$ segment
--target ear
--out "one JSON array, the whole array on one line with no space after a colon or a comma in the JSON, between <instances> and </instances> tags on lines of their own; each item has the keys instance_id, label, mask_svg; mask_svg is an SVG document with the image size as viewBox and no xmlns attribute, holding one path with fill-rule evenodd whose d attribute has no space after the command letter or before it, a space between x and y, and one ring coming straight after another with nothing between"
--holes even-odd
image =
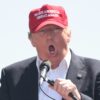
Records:
<instances>
[{"instance_id":1,"label":"ear","mask_svg":"<svg viewBox=\"0 0 100 100\"><path fill-rule=\"evenodd\" d=\"M69 44L71 37L71 31L68 27L67 34L67 39L68 37L67 41Z\"/></svg>"},{"instance_id":2,"label":"ear","mask_svg":"<svg viewBox=\"0 0 100 100\"><path fill-rule=\"evenodd\" d=\"M28 34L28 39L29 39L33 47L34 46L35 48L36 42L35 44L35 39L33 38L31 33Z\"/></svg>"},{"instance_id":3,"label":"ear","mask_svg":"<svg viewBox=\"0 0 100 100\"><path fill-rule=\"evenodd\" d=\"M70 39L68 39L70 43L71 35L71 29L68 34L68 38Z\"/></svg>"}]
</instances>

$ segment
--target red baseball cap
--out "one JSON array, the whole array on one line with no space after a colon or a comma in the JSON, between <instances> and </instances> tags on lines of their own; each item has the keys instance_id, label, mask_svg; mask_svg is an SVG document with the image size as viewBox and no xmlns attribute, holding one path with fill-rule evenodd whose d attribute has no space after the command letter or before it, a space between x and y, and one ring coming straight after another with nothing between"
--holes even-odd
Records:
<instances>
[{"instance_id":1,"label":"red baseball cap","mask_svg":"<svg viewBox=\"0 0 100 100\"><path fill-rule=\"evenodd\" d=\"M29 15L29 28L31 33L33 33L37 31L43 27L44 26L49 24L53 24L61 27L64 28L67 26L68 26L68 20L67 16L63 7L59 6L50 5L46 4L47 5L44 5L40 8L35 9L30 12Z\"/></svg>"}]
</instances>

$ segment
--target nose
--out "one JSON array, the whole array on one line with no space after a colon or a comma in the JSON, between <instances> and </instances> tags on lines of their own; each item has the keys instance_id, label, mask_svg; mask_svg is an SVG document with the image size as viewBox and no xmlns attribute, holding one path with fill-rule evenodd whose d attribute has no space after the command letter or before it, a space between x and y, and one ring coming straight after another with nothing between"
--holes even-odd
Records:
<instances>
[{"instance_id":1,"label":"nose","mask_svg":"<svg viewBox=\"0 0 100 100\"><path fill-rule=\"evenodd\" d=\"M47 38L49 39L53 39L55 36L55 34L51 31L50 30L47 34Z\"/></svg>"}]
</instances>

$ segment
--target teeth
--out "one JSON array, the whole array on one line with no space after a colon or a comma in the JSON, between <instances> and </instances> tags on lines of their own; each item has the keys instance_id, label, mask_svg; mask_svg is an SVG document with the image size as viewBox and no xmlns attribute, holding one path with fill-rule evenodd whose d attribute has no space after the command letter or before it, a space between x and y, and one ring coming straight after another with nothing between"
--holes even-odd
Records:
<instances>
[{"instance_id":1,"label":"teeth","mask_svg":"<svg viewBox=\"0 0 100 100\"><path fill-rule=\"evenodd\" d=\"M55 50L55 47L52 45L49 46L49 50L52 54Z\"/></svg>"}]
</instances>

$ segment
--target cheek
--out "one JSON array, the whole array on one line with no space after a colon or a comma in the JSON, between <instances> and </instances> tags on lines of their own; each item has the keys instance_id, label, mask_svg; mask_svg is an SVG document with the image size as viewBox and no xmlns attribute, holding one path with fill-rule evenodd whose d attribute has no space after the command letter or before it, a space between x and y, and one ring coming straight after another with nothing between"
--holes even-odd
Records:
<instances>
[{"instance_id":1,"label":"cheek","mask_svg":"<svg viewBox=\"0 0 100 100\"><path fill-rule=\"evenodd\" d=\"M57 46L59 49L64 48L66 48L67 42L65 40L61 39L57 44Z\"/></svg>"},{"instance_id":2,"label":"cheek","mask_svg":"<svg viewBox=\"0 0 100 100\"><path fill-rule=\"evenodd\" d=\"M70 41L70 36L67 34L63 34L63 40L65 44L68 44Z\"/></svg>"},{"instance_id":3,"label":"cheek","mask_svg":"<svg viewBox=\"0 0 100 100\"><path fill-rule=\"evenodd\" d=\"M43 42L41 38L37 36L33 36L31 39L31 41L32 45L36 47L37 49L37 47L41 47L43 44Z\"/></svg>"},{"instance_id":4,"label":"cheek","mask_svg":"<svg viewBox=\"0 0 100 100\"><path fill-rule=\"evenodd\" d=\"M35 42L35 46L37 50L41 52L41 51L44 52L46 48L45 42L46 44L46 42L42 40L38 40Z\"/></svg>"},{"instance_id":5,"label":"cheek","mask_svg":"<svg viewBox=\"0 0 100 100\"><path fill-rule=\"evenodd\" d=\"M65 36L61 36L57 38L56 43L57 45L62 47L67 45L67 41L68 41L66 34Z\"/></svg>"},{"instance_id":6,"label":"cheek","mask_svg":"<svg viewBox=\"0 0 100 100\"><path fill-rule=\"evenodd\" d=\"M44 59L46 57L47 53L47 48L45 44L45 42L44 44L42 40L42 43L40 42L35 46L37 50L38 55L42 58L40 59Z\"/></svg>"}]
</instances>

